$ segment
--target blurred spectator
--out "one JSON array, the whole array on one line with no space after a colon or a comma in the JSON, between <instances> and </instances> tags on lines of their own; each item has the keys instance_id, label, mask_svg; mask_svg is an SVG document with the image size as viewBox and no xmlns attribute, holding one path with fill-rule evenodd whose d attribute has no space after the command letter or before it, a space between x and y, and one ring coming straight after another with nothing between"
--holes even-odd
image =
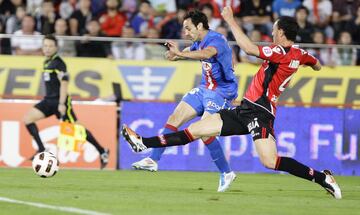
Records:
<instances>
[{"instance_id":1,"label":"blurred spectator","mask_svg":"<svg viewBox=\"0 0 360 215\"><path fill-rule=\"evenodd\" d=\"M211 30L215 30L221 23L221 19L217 18L214 18L213 13L214 15L214 9L211 4L204 4L201 8L201 12L202 12L207 16L209 27Z\"/></svg>"},{"instance_id":2,"label":"blurred spectator","mask_svg":"<svg viewBox=\"0 0 360 215\"><path fill-rule=\"evenodd\" d=\"M91 0L91 12L93 16L94 17L98 17L102 14L106 12L106 0Z\"/></svg>"},{"instance_id":3,"label":"blurred spectator","mask_svg":"<svg viewBox=\"0 0 360 215\"><path fill-rule=\"evenodd\" d=\"M122 0L120 12L121 11L125 13L126 13L128 18L132 15L130 14L134 14L137 8L137 6L138 2L133 0Z\"/></svg>"},{"instance_id":4,"label":"blurred spectator","mask_svg":"<svg viewBox=\"0 0 360 215\"><path fill-rule=\"evenodd\" d=\"M84 57L112 57L110 47L108 43L106 42L98 41L82 40L77 42L76 46L77 56ZM85 38L90 36L95 37L103 36L100 31L100 25L97 20L91 20L91 21L87 23L86 28L87 32L83 35Z\"/></svg>"},{"instance_id":5,"label":"blurred spectator","mask_svg":"<svg viewBox=\"0 0 360 215\"><path fill-rule=\"evenodd\" d=\"M103 32L106 36L120 36L122 32L122 29L126 22L126 16L121 13L118 11L119 7L119 5L118 0L107 0L106 3L107 8L107 12L101 16L99 20L101 25L101 28Z\"/></svg>"},{"instance_id":6,"label":"blurred spectator","mask_svg":"<svg viewBox=\"0 0 360 215\"><path fill-rule=\"evenodd\" d=\"M318 59L321 64L327 66L331 66L331 67L335 66L335 61L334 57L335 57L333 53L335 51L331 48L311 48L313 49L308 49L308 52ZM319 31L315 31L313 35L313 42L316 44L325 44L326 38L325 39L325 34L321 31L317 30Z\"/></svg>"},{"instance_id":7,"label":"blurred spectator","mask_svg":"<svg viewBox=\"0 0 360 215\"><path fill-rule=\"evenodd\" d=\"M77 0L65 0L63 1L62 1L59 7L59 16L60 14L61 18L66 19L66 20L70 18L74 11L75 11L77 3Z\"/></svg>"},{"instance_id":8,"label":"blurred spectator","mask_svg":"<svg viewBox=\"0 0 360 215\"><path fill-rule=\"evenodd\" d=\"M29 35L40 35L40 33L35 31L34 30L35 26L35 22L32 16L26 15L22 20L22 25L21 30L16 31L11 39L11 43L13 51L13 54L20 55L42 55L41 46L42 48L42 42L41 38L16 37L18 36Z\"/></svg>"},{"instance_id":9,"label":"blurred spectator","mask_svg":"<svg viewBox=\"0 0 360 215\"><path fill-rule=\"evenodd\" d=\"M11 54L11 50L10 39L6 38L0 38L0 54ZM0 34L6 33L4 31L5 27L2 21L0 21Z\"/></svg>"},{"instance_id":10,"label":"blurred spectator","mask_svg":"<svg viewBox=\"0 0 360 215\"><path fill-rule=\"evenodd\" d=\"M272 29L272 24L271 19L272 15L271 0L243 0L240 7L240 15L242 18L243 27L245 28L247 32L251 32L254 28L260 29L263 34L267 34L269 36L271 35Z\"/></svg>"},{"instance_id":11,"label":"blurred spectator","mask_svg":"<svg viewBox=\"0 0 360 215\"><path fill-rule=\"evenodd\" d=\"M303 6L300 6L300 7L296 9L296 15L295 13L296 20L299 26L299 29L298 34L296 40L296 42L303 43L312 43L312 40L311 35L313 34L314 30L313 25L310 23L308 21L309 12L307 8Z\"/></svg>"},{"instance_id":12,"label":"blurred spectator","mask_svg":"<svg viewBox=\"0 0 360 215\"><path fill-rule=\"evenodd\" d=\"M239 56L240 55L241 62L246 63L252 64L255 65L260 65L263 61L262 59L258 58L255 56L246 54L243 50L240 50ZM249 35L251 40L251 41L256 42L261 42L261 40L262 36L260 31L256 29L252 30Z\"/></svg>"},{"instance_id":13,"label":"blurred spectator","mask_svg":"<svg viewBox=\"0 0 360 215\"><path fill-rule=\"evenodd\" d=\"M357 9L360 5L360 0L333 0L333 4L332 23L336 34L337 33L343 31L343 30L350 31L352 30L352 21L356 15L357 11ZM334 36L337 38L337 35Z\"/></svg>"},{"instance_id":14,"label":"blurred spectator","mask_svg":"<svg viewBox=\"0 0 360 215\"><path fill-rule=\"evenodd\" d=\"M139 12L133 16L130 22L131 27L135 30L136 37L137 36L145 37L148 29L152 27L154 27L154 22L152 14L152 10L153 10L149 1L145 0L141 2L139 6Z\"/></svg>"},{"instance_id":15,"label":"blurred spectator","mask_svg":"<svg viewBox=\"0 0 360 215\"><path fill-rule=\"evenodd\" d=\"M112 45L112 53L115 59L139 60L144 60L145 58L145 52L144 45L141 43L127 42L114 42ZM134 29L129 26L124 26L123 29L122 38L132 38L136 35Z\"/></svg>"},{"instance_id":16,"label":"blurred spectator","mask_svg":"<svg viewBox=\"0 0 360 215\"><path fill-rule=\"evenodd\" d=\"M303 5L308 9L310 13L309 18L310 23L312 23L315 27L325 31L327 37L333 39L334 37L334 32L331 26L329 25L331 20L332 10L332 3L328 0L304 0Z\"/></svg>"},{"instance_id":17,"label":"blurred spectator","mask_svg":"<svg viewBox=\"0 0 360 215\"><path fill-rule=\"evenodd\" d=\"M175 0L149 0L149 1L151 5L154 10L154 14L152 15L164 17L169 14L175 14L176 12L176 5Z\"/></svg>"},{"instance_id":18,"label":"blurred spectator","mask_svg":"<svg viewBox=\"0 0 360 215\"><path fill-rule=\"evenodd\" d=\"M40 32L44 35L50 34L54 33L55 20L59 18L59 16L55 13L55 9L52 0L44 0L42 4L41 12L40 10L38 14L37 14L35 18L36 20L36 30Z\"/></svg>"},{"instance_id":19,"label":"blurred spectator","mask_svg":"<svg viewBox=\"0 0 360 215\"><path fill-rule=\"evenodd\" d=\"M35 15L35 14L40 12L40 8L41 8L43 1L44 0L26 0L26 10L28 14Z\"/></svg>"},{"instance_id":20,"label":"blurred spectator","mask_svg":"<svg viewBox=\"0 0 360 215\"><path fill-rule=\"evenodd\" d=\"M229 6L232 8L234 14L238 14L240 12L240 8L241 0L214 0L214 1L217 5L220 13L224 7ZM217 16L217 15L214 7L214 17L221 18L221 16L219 13L220 16Z\"/></svg>"},{"instance_id":21,"label":"blurred spectator","mask_svg":"<svg viewBox=\"0 0 360 215\"><path fill-rule=\"evenodd\" d=\"M177 12L177 16L165 24L162 28L161 35L163 36L160 38L171 39L180 39L181 37L181 33L183 25L184 17L186 14L186 10L182 8L179 8Z\"/></svg>"},{"instance_id":22,"label":"blurred spectator","mask_svg":"<svg viewBox=\"0 0 360 215\"><path fill-rule=\"evenodd\" d=\"M174 16L175 18L177 7L176 9L176 4L175 0L149 0L153 9L153 12L155 27L160 31L164 24L171 20Z\"/></svg>"},{"instance_id":23,"label":"blurred spectator","mask_svg":"<svg viewBox=\"0 0 360 215\"><path fill-rule=\"evenodd\" d=\"M92 14L90 9L91 5L91 1L89 0L80 0L79 3L79 9L74 11L70 18L70 34L73 35L82 35L86 29L87 24L91 19L92 21Z\"/></svg>"},{"instance_id":24,"label":"blurred spectator","mask_svg":"<svg viewBox=\"0 0 360 215\"><path fill-rule=\"evenodd\" d=\"M16 9L16 14L9 17L6 22L6 32L7 34L11 34L15 32L16 31L21 29L21 24L22 20L25 16L26 14L25 7L21 6L18 6Z\"/></svg>"},{"instance_id":25,"label":"blurred spectator","mask_svg":"<svg viewBox=\"0 0 360 215\"><path fill-rule=\"evenodd\" d=\"M76 56L75 43L75 41L73 40L66 40L58 38L58 48L59 46L58 53L62 56ZM67 36L69 32L68 31L68 24L66 20L61 18L59 19L57 19L55 23L55 36Z\"/></svg>"},{"instance_id":26,"label":"blurred spectator","mask_svg":"<svg viewBox=\"0 0 360 215\"><path fill-rule=\"evenodd\" d=\"M272 5L273 15L274 20L278 19L278 17L283 16L289 16L294 17L296 9L302 4L301 0L274 0Z\"/></svg>"},{"instance_id":27,"label":"blurred spectator","mask_svg":"<svg viewBox=\"0 0 360 215\"><path fill-rule=\"evenodd\" d=\"M356 65L357 52L356 48L352 48L351 47L347 48L339 48L334 50L334 54L335 64L338 65L345 65L350 66ZM347 45L351 45L352 43L352 38L350 32L344 31L342 32L341 32L339 37L338 44Z\"/></svg>"},{"instance_id":28,"label":"blurred spectator","mask_svg":"<svg viewBox=\"0 0 360 215\"><path fill-rule=\"evenodd\" d=\"M145 58L147 59L160 60L164 59L164 53L165 53L167 49L164 45L156 43L146 43L145 46ZM158 39L160 35L158 30L154 28L149 28L147 34L147 38L156 39Z\"/></svg>"},{"instance_id":29,"label":"blurred spectator","mask_svg":"<svg viewBox=\"0 0 360 215\"><path fill-rule=\"evenodd\" d=\"M354 41L355 44L360 45L360 5L357 9L357 14L352 23L353 23L353 28L352 33ZM357 52L357 65L360 65L360 49L358 49Z\"/></svg>"},{"instance_id":30,"label":"blurred spectator","mask_svg":"<svg viewBox=\"0 0 360 215\"><path fill-rule=\"evenodd\" d=\"M0 17L2 21L6 21L7 18L12 15L15 14L16 8L11 2L10 0L0 0Z\"/></svg>"}]
</instances>

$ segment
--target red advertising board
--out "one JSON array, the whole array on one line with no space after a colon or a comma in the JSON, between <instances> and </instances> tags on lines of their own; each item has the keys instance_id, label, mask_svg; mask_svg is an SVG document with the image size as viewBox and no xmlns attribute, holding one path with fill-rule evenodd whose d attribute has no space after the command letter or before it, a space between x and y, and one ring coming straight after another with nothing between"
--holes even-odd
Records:
<instances>
[{"instance_id":1,"label":"red advertising board","mask_svg":"<svg viewBox=\"0 0 360 215\"><path fill-rule=\"evenodd\" d=\"M28 167L32 165L29 159L36 151L37 147L35 142L29 134L23 122L24 114L38 101L16 100L0 100L0 167ZM112 103L74 102L73 106L79 123L83 125L91 131L93 135L104 148L110 149L110 161L107 168L112 169L116 168L117 145L116 134L117 130L116 125L117 118L116 111L116 105ZM54 115L50 117L37 122L41 139L48 150L56 154L60 162L60 167L95 169L100 167L99 155L95 148L89 143L85 143L83 151L79 152L67 151L64 149L59 149L56 144L59 133L59 122Z\"/></svg>"}]
</instances>

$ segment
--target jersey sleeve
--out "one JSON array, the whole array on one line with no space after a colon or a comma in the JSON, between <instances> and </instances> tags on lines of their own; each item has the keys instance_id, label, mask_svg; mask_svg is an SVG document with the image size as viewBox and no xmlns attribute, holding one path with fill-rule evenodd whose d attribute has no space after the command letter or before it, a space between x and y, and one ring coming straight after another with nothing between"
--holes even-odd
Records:
<instances>
[{"instance_id":1,"label":"jersey sleeve","mask_svg":"<svg viewBox=\"0 0 360 215\"><path fill-rule=\"evenodd\" d=\"M259 51L259 55L258 57L264 60L267 60L274 63L279 63L285 54L286 54L282 47L274 45L270 46L258 46Z\"/></svg>"},{"instance_id":2,"label":"jersey sleeve","mask_svg":"<svg viewBox=\"0 0 360 215\"><path fill-rule=\"evenodd\" d=\"M304 65L311 66L315 65L317 63L317 59L314 56L307 52L303 50L301 50L302 54L302 58L301 59L300 64Z\"/></svg>"},{"instance_id":3,"label":"jersey sleeve","mask_svg":"<svg viewBox=\"0 0 360 215\"><path fill-rule=\"evenodd\" d=\"M228 47L229 46L224 38L218 37L214 37L216 38L212 38L207 45L207 47L213 47L217 50L217 54L218 56L225 52L226 51L226 47Z\"/></svg>"},{"instance_id":4,"label":"jersey sleeve","mask_svg":"<svg viewBox=\"0 0 360 215\"><path fill-rule=\"evenodd\" d=\"M194 51L197 50L198 44L199 43L195 42L191 45L190 50L190 51Z\"/></svg>"},{"instance_id":5,"label":"jersey sleeve","mask_svg":"<svg viewBox=\"0 0 360 215\"><path fill-rule=\"evenodd\" d=\"M64 62L59 60L56 65L56 70L58 71L58 75L60 80L68 81L69 79L69 73L68 75L66 64Z\"/></svg>"}]
</instances>

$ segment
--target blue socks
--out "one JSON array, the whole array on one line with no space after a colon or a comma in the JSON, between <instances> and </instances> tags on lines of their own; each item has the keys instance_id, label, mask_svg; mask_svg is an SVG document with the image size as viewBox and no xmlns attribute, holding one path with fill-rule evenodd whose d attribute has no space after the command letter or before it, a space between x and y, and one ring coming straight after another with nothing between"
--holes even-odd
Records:
<instances>
[{"instance_id":1,"label":"blue socks","mask_svg":"<svg viewBox=\"0 0 360 215\"><path fill-rule=\"evenodd\" d=\"M164 152L166 148L165 147L163 148L153 148L152 152L150 156L151 159L157 162L161 159L161 157ZM173 133L177 131L177 128L174 127L170 125L165 125L164 129L163 130L162 134L166 134Z\"/></svg>"},{"instance_id":2,"label":"blue socks","mask_svg":"<svg viewBox=\"0 0 360 215\"><path fill-rule=\"evenodd\" d=\"M204 142L208 149L212 158L212 159L219 170L220 173L228 173L231 171L228 163L226 159L221 146L220 143L216 137L212 137L210 138ZM150 158L157 162L159 161L166 148L162 148L153 148ZM173 133L177 131L177 128L167 124L164 129L162 133L162 134L166 134Z\"/></svg>"},{"instance_id":3,"label":"blue socks","mask_svg":"<svg viewBox=\"0 0 360 215\"><path fill-rule=\"evenodd\" d=\"M212 159L221 173L228 173L231 171L228 163L226 159L221 146L220 143L216 137L212 137L210 138L204 142L210 152Z\"/></svg>"}]
</instances>

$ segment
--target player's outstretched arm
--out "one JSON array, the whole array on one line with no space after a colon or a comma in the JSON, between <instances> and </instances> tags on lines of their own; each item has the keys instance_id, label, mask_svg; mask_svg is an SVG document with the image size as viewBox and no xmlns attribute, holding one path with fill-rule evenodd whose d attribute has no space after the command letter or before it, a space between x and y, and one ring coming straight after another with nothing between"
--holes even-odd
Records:
<instances>
[{"instance_id":1,"label":"player's outstretched arm","mask_svg":"<svg viewBox=\"0 0 360 215\"><path fill-rule=\"evenodd\" d=\"M194 51L190 51L190 49L181 51L178 48L178 44L172 41L168 41L167 44L169 51L170 54L174 54L176 56L180 59L186 59L201 60L208 59L217 54L217 52L216 48L212 47L208 47L202 50Z\"/></svg>"},{"instance_id":2,"label":"player's outstretched arm","mask_svg":"<svg viewBox=\"0 0 360 215\"><path fill-rule=\"evenodd\" d=\"M168 60L173 61L182 60L186 59L186 58L175 55L174 53L169 50L165 52L165 58ZM188 52L190 51L190 47L186 47L182 52ZM165 45L167 46L167 42Z\"/></svg>"},{"instance_id":3,"label":"player's outstretched arm","mask_svg":"<svg viewBox=\"0 0 360 215\"><path fill-rule=\"evenodd\" d=\"M322 67L320 62L319 61L318 59L316 63L316 64L311 66L313 70L317 71L321 70Z\"/></svg>"},{"instance_id":4,"label":"player's outstretched arm","mask_svg":"<svg viewBox=\"0 0 360 215\"><path fill-rule=\"evenodd\" d=\"M237 43L240 47L245 52L249 55L259 56L260 54L259 50L257 45L256 45L251 41L237 24L235 20L234 21L233 13L231 7L226 7L225 6L221 14L224 19L228 24L235 38Z\"/></svg>"}]
</instances>

